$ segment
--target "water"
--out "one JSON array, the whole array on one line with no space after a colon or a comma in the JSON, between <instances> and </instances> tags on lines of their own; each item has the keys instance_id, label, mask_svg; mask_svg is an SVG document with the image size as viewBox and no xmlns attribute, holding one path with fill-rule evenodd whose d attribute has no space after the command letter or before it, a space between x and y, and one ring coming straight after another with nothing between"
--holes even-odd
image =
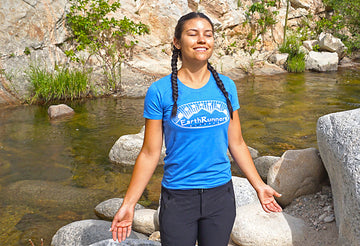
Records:
<instances>
[{"instance_id":1,"label":"water","mask_svg":"<svg viewBox=\"0 0 360 246\"><path fill-rule=\"evenodd\" d=\"M115 142L121 135L138 133L144 123L142 116L143 99L104 98L100 99L68 103L77 112L74 116L51 122L47 115L47 106L24 106L0 109L0 245L31 245L27 240L31 238L35 245L40 245L40 238L44 238L44 245L50 245L52 236L62 226L77 220L96 218L92 209L100 202L110 198L123 196L131 176L132 167L116 165L109 162L108 153ZM248 145L259 150L262 155L273 155L280 156L285 150L316 147L316 122L319 117L329 113L360 108L360 71L356 69L347 69L332 73L315 73L287 74L243 79L236 82L241 106L240 113L243 135ZM142 204L155 208L158 200L162 171L160 166L156 171L141 199Z\"/></svg>"}]
</instances>

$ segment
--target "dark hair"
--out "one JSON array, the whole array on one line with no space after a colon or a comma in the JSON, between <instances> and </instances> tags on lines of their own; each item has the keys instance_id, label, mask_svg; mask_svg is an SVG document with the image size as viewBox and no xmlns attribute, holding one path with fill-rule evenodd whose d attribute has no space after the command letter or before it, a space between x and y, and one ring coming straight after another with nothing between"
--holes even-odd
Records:
<instances>
[{"instance_id":1,"label":"dark hair","mask_svg":"<svg viewBox=\"0 0 360 246\"><path fill-rule=\"evenodd\" d=\"M171 61L172 75L171 73L172 92L172 96L174 104L172 110L171 117L175 117L177 113L178 86L177 81L177 76L178 72L177 65L178 58L182 59L181 58L181 50L173 46L173 52ZM205 14L196 12L190 12L179 19L175 29L174 37L180 41L184 25L186 21L196 18L202 18L207 20L211 25L213 32L214 30L214 26L212 22ZM233 117L233 109L226 90L223 83L218 74L216 70L211 66L208 61L207 67L211 73L212 73L218 87L224 95L226 99L227 106L230 114L231 120Z\"/></svg>"}]
</instances>

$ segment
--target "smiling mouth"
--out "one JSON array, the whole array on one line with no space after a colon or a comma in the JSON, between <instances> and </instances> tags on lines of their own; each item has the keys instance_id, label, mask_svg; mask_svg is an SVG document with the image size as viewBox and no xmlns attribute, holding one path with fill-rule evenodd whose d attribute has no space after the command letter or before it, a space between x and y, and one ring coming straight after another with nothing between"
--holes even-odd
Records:
<instances>
[{"instance_id":1,"label":"smiling mouth","mask_svg":"<svg viewBox=\"0 0 360 246\"><path fill-rule=\"evenodd\" d=\"M200 47L202 48L194 48L194 50L199 51L206 51L208 49L206 48Z\"/></svg>"}]
</instances>

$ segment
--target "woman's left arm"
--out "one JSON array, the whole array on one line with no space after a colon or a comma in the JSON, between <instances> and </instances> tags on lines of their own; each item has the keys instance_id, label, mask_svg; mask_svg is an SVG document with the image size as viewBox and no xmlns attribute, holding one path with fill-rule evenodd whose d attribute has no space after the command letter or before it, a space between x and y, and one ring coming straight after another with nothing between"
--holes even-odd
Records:
<instances>
[{"instance_id":1,"label":"woman's left arm","mask_svg":"<svg viewBox=\"0 0 360 246\"><path fill-rule=\"evenodd\" d=\"M247 146L242 136L241 129L240 121L238 111L233 112L233 117L230 121L228 132L228 136L229 150L234 160L238 165L256 191L259 199L263 208L267 212L281 212L282 209L273 196L280 197L281 195L268 185L264 183L257 171L254 164L251 156Z\"/></svg>"}]
</instances>

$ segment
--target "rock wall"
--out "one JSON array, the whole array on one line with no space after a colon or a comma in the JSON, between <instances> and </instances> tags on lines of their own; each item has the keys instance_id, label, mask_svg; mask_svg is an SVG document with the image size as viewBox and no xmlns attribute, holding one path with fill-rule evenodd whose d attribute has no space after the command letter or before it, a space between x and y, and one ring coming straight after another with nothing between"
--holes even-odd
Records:
<instances>
[{"instance_id":1,"label":"rock wall","mask_svg":"<svg viewBox=\"0 0 360 246\"><path fill-rule=\"evenodd\" d=\"M166 0L121 0L122 7L113 16L118 19L126 16L136 22L141 22L150 26L151 34L138 37L139 44L134 49L133 57L122 66L122 80L126 95L134 96L143 96L148 85L156 79L170 72L171 43L173 38L173 31L177 21L180 16L191 11L199 11L208 15L215 22L217 47L211 61L218 71L227 75L234 79L244 76L253 63L257 69L253 71L260 74L284 72L284 70L271 67L261 70L269 56L278 46L282 41L286 6L286 0L278 1L279 14L277 18L278 22L273 29L261 36L262 41L255 53L251 56L245 51L246 45L245 37L252 31L250 25L244 23L246 19L245 11L255 0L238 1L234 0L217 1L211 0L180 0L176 1ZM31 64L43 65L51 69L57 64L65 64L69 62L63 51L68 44L67 39L70 34L66 27L65 19L70 3L66 0L1 0L0 5L0 70L0 91L8 91L14 96L5 98L4 93L0 93L0 104L7 103L15 98L25 99L29 92L29 83L25 72ZM292 0L289 17L289 26L298 26L301 19L311 13L315 18L323 10L322 0ZM93 80L97 82L102 80L101 70L95 63Z\"/></svg>"}]
</instances>

